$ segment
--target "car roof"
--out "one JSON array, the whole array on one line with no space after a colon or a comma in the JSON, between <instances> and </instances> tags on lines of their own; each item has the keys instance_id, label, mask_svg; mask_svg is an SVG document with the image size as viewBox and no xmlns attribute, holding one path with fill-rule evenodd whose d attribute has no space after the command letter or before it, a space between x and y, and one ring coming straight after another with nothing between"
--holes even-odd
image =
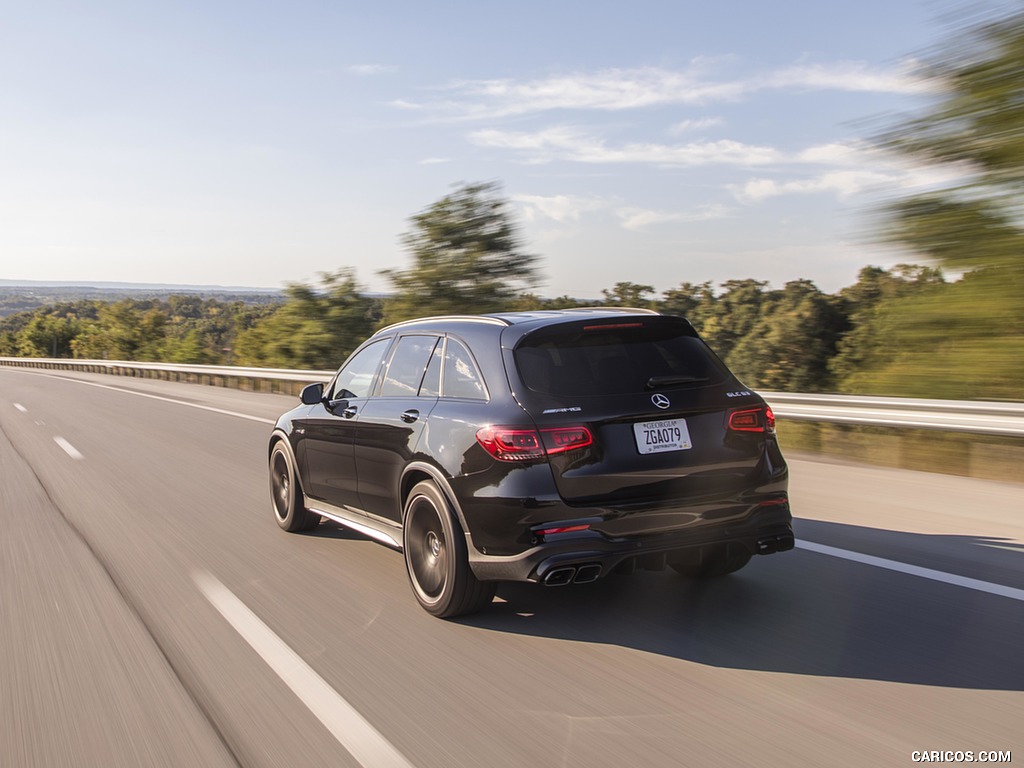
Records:
<instances>
[{"instance_id":1,"label":"car roof","mask_svg":"<svg viewBox=\"0 0 1024 768\"><path fill-rule=\"evenodd\" d=\"M379 330L377 335L397 329L439 330L483 324L498 327L506 327L527 324L534 326L541 326L551 323L584 318L593 319L614 318L624 315L660 315L657 311L641 308L619 307L581 307L577 308L495 313L479 315L442 315L413 319L393 324Z\"/></svg>"}]
</instances>

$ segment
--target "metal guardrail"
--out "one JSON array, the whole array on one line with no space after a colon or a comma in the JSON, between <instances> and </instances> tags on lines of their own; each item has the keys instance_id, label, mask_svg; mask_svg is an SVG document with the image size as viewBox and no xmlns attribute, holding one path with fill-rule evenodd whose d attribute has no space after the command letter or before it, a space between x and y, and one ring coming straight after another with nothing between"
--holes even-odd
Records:
<instances>
[{"instance_id":1,"label":"metal guardrail","mask_svg":"<svg viewBox=\"0 0 1024 768\"><path fill-rule=\"evenodd\" d=\"M1024 437L1024 403L935 400L887 397L759 392L769 403L777 417L793 420L910 429L921 429L1018 437ZM290 390L297 390L298 385L330 378L335 371L254 368L229 366L187 365L124 361L23 358L0 358L0 365L90 372L178 380L193 380L226 386L240 382L287 382Z\"/></svg>"},{"instance_id":2,"label":"metal guardrail","mask_svg":"<svg viewBox=\"0 0 1024 768\"><path fill-rule=\"evenodd\" d=\"M769 403L777 417L794 420L900 428L922 429L981 434L1024 437L1024 403L983 401L957 401L887 397L759 392Z\"/></svg>"},{"instance_id":3,"label":"metal guardrail","mask_svg":"<svg viewBox=\"0 0 1024 768\"><path fill-rule=\"evenodd\" d=\"M143 377L151 373L161 373L227 379L256 379L307 383L328 379L334 375L334 370L325 371L286 369L277 369L231 366L193 365L150 362L66 359L22 358L0 357L0 365L105 373Z\"/></svg>"}]
</instances>

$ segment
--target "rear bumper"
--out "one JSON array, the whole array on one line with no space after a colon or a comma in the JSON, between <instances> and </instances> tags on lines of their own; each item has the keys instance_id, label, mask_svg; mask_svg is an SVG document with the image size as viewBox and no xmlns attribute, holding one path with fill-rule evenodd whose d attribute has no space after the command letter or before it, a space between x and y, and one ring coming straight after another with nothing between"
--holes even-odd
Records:
<instances>
[{"instance_id":1,"label":"rear bumper","mask_svg":"<svg viewBox=\"0 0 1024 768\"><path fill-rule=\"evenodd\" d=\"M733 519L720 525L705 525L673 531L618 537L592 530L554 535L521 553L513 555L485 555L470 545L470 565L476 577L481 580L540 582L548 584L591 581L609 574L613 569L631 559L649 559L704 545L721 544L744 547L752 554L769 554L794 548L792 518L788 503L756 507L742 520Z\"/></svg>"}]
</instances>

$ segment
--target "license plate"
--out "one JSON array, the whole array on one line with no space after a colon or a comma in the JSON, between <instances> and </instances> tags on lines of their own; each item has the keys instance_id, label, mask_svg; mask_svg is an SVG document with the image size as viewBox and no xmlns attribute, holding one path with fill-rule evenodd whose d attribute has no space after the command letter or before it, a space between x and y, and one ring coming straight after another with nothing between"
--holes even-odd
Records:
<instances>
[{"instance_id":1,"label":"license plate","mask_svg":"<svg viewBox=\"0 0 1024 768\"><path fill-rule=\"evenodd\" d=\"M634 432L639 453L648 454L691 449L692 446L685 419L671 419L669 420L653 421L634 424Z\"/></svg>"}]
</instances>

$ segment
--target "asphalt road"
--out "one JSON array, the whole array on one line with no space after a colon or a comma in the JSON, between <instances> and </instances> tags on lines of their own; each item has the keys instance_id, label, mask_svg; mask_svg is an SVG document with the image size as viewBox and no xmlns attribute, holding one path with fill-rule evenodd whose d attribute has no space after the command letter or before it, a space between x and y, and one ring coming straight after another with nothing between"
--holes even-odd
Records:
<instances>
[{"instance_id":1,"label":"asphalt road","mask_svg":"<svg viewBox=\"0 0 1024 768\"><path fill-rule=\"evenodd\" d=\"M449 623L421 611L410 593L400 554L327 522L311 535L285 535L272 521L267 490L266 443L271 421L295 399L186 384L0 369L0 766L566 766L909 765L914 750L998 750L1024 758L1024 485L791 458L792 495L802 549L756 559L739 574L706 585L689 582L669 571L614 578L567 589L504 585L488 612Z\"/></svg>"}]
</instances>

